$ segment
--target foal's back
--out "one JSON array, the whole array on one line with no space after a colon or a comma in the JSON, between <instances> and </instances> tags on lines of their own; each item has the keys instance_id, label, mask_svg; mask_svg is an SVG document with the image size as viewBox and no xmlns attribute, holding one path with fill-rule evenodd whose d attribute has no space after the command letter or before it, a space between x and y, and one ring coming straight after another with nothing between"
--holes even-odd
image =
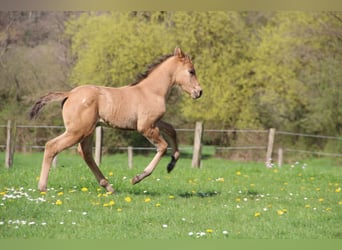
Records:
<instances>
[{"instance_id":1,"label":"foal's back","mask_svg":"<svg viewBox=\"0 0 342 250\"><path fill-rule=\"evenodd\" d=\"M82 85L71 90L63 106L63 116L66 126L69 130L73 127L80 129L81 124L89 130L94 127L100 122L112 127L116 127L124 129L136 129L138 116L137 113L139 106L139 101L141 98L139 94L139 89L135 86L128 86L117 88L106 87L90 85Z\"/></svg>"}]
</instances>

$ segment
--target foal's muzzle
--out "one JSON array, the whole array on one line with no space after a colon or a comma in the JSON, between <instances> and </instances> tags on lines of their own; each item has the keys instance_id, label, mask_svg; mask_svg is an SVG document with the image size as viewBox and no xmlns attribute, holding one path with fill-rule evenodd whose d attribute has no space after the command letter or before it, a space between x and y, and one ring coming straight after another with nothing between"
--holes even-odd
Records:
<instances>
[{"instance_id":1,"label":"foal's muzzle","mask_svg":"<svg viewBox=\"0 0 342 250\"><path fill-rule=\"evenodd\" d=\"M202 94L202 89L194 89L193 91L192 89L191 96L194 100L195 99L200 98Z\"/></svg>"}]
</instances>

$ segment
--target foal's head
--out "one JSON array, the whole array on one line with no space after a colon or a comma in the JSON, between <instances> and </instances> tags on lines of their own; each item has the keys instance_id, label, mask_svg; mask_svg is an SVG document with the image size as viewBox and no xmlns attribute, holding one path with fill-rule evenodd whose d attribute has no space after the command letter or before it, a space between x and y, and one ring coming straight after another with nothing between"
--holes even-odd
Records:
<instances>
[{"instance_id":1,"label":"foal's head","mask_svg":"<svg viewBox=\"0 0 342 250\"><path fill-rule=\"evenodd\" d=\"M196 72L193 64L189 56L184 54L181 50L180 48L176 48L174 52L174 55L178 65L176 71L174 75L175 83L179 85L185 91L191 95L191 97L195 99L200 97L202 94L202 89L198 81L196 76Z\"/></svg>"}]
</instances>

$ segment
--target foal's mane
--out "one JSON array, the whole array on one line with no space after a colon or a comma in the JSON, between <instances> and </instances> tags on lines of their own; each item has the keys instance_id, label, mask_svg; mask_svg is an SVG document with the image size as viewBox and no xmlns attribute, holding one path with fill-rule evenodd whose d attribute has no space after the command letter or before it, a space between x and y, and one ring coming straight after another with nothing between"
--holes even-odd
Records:
<instances>
[{"instance_id":1,"label":"foal's mane","mask_svg":"<svg viewBox=\"0 0 342 250\"><path fill-rule=\"evenodd\" d=\"M173 54L170 54L162 56L149 65L148 64L147 70L143 73L141 73L137 75L137 79L132 83L129 85L132 86L136 85L143 80L148 77L148 75L162 63L168 59L169 58L173 56Z\"/></svg>"}]
</instances>

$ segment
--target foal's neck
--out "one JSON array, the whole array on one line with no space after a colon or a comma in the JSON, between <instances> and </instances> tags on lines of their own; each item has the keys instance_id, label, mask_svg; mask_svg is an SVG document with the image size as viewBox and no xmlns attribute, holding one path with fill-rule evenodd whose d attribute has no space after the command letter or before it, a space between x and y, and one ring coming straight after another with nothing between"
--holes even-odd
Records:
<instances>
[{"instance_id":1,"label":"foal's neck","mask_svg":"<svg viewBox=\"0 0 342 250\"><path fill-rule=\"evenodd\" d=\"M173 62L172 63L173 58L171 57L164 62L151 72L147 78L142 81L139 85L140 85L146 88L148 92L161 96L166 97L168 93L174 84L174 72L176 68Z\"/></svg>"}]
</instances>

